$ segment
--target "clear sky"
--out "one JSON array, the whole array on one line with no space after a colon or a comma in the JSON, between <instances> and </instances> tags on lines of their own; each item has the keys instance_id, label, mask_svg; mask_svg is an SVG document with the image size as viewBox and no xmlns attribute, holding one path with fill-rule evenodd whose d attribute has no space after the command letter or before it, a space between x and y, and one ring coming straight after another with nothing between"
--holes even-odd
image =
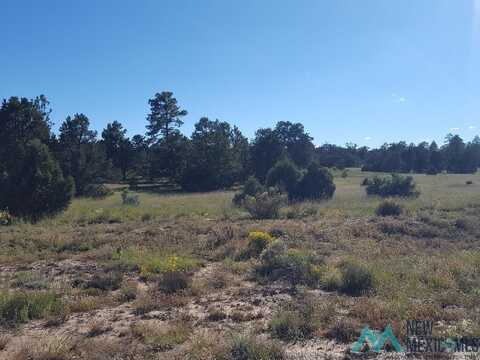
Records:
<instances>
[{"instance_id":1,"label":"clear sky","mask_svg":"<svg viewBox=\"0 0 480 360\"><path fill-rule=\"evenodd\" d=\"M315 144L355 142L360 145L377 146L385 142L404 140L410 141L441 140L449 132L458 133L468 140L480 131L480 0L134 0L50 0L36 1L0 0L0 97L48 95L53 108L53 120L58 125L69 114L83 112L90 118L95 129L101 130L107 122L117 120L123 123L131 135L145 132L148 98L163 90L173 91L180 104L190 112L181 131L190 136L194 123L202 116L224 120L236 125L250 138L258 127L270 127L280 120L301 121L315 139Z\"/></svg>"}]
</instances>

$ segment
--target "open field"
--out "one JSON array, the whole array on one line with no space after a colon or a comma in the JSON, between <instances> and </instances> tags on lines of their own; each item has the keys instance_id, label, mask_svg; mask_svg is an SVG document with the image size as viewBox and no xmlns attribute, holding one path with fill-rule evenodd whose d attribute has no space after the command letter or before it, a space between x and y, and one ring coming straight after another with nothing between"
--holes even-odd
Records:
<instances>
[{"instance_id":1,"label":"open field","mask_svg":"<svg viewBox=\"0 0 480 360\"><path fill-rule=\"evenodd\" d=\"M140 206L123 206L119 192L103 200L78 199L62 214L35 224L17 224L0 228L1 291L0 296L0 359L215 359L350 358L349 349L364 325L379 330L390 324L399 338L405 331L404 324L407 319L430 319L435 322L434 333L440 336L480 336L480 175L413 175L421 193L417 199L397 200L406 210L399 217L381 217L374 214L381 198L366 196L362 180L371 174L350 168L347 177L335 176L336 192L332 200L322 203L302 203L283 208L279 219L254 220L245 212L230 205L234 193L228 191L194 194L173 194L139 193ZM249 240L253 231L269 233L266 243L279 240L285 248L268 257L251 252Z\"/></svg>"}]
</instances>

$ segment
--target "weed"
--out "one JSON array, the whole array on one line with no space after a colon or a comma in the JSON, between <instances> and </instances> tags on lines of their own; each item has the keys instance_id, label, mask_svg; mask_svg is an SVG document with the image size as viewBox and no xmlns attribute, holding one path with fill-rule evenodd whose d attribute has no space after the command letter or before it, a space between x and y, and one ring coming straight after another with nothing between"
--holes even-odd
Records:
<instances>
[{"instance_id":1,"label":"weed","mask_svg":"<svg viewBox=\"0 0 480 360\"><path fill-rule=\"evenodd\" d=\"M177 345L184 343L189 338L192 331L190 324L180 321L178 322L172 323L166 326L162 324L150 322L141 322L132 326L132 333L141 339L145 344L150 346L159 351L164 351L172 349Z\"/></svg>"},{"instance_id":2,"label":"weed","mask_svg":"<svg viewBox=\"0 0 480 360\"><path fill-rule=\"evenodd\" d=\"M135 206L139 206L140 204L139 196L137 195L131 195L127 189L124 189L121 194L122 202L123 205Z\"/></svg>"},{"instance_id":3,"label":"weed","mask_svg":"<svg viewBox=\"0 0 480 360\"><path fill-rule=\"evenodd\" d=\"M172 294L177 292L183 290L187 289L190 285L190 280L187 274L181 271L166 271L161 274L158 280L158 286L160 290L167 294Z\"/></svg>"},{"instance_id":4,"label":"weed","mask_svg":"<svg viewBox=\"0 0 480 360\"><path fill-rule=\"evenodd\" d=\"M209 309L206 319L209 321L215 322L223 320L227 318L227 315L221 310L216 308L213 308Z\"/></svg>"},{"instance_id":5,"label":"weed","mask_svg":"<svg viewBox=\"0 0 480 360\"><path fill-rule=\"evenodd\" d=\"M119 272L108 272L106 273L97 273L86 283L86 287L89 288L104 290L116 290L120 287L123 278L123 274Z\"/></svg>"},{"instance_id":6,"label":"weed","mask_svg":"<svg viewBox=\"0 0 480 360\"><path fill-rule=\"evenodd\" d=\"M288 249L282 241L278 240L269 245L262 254L261 258L261 262L256 269L257 275L268 278L272 281L279 279L285 280L293 285L304 285L315 286L319 284L321 276L321 269L316 263L315 257L313 253L295 249Z\"/></svg>"},{"instance_id":7,"label":"weed","mask_svg":"<svg viewBox=\"0 0 480 360\"><path fill-rule=\"evenodd\" d=\"M368 268L363 265L356 262L349 261L342 263L341 269L342 277L342 281L340 290L344 293L349 295L356 296L364 295L365 294L373 289L373 276L371 272Z\"/></svg>"},{"instance_id":8,"label":"weed","mask_svg":"<svg viewBox=\"0 0 480 360\"><path fill-rule=\"evenodd\" d=\"M100 320L94 320L89 324L89 328L86 335L88 337L95 337L105 333L111 330L111 327L107 325L104 321Z\"/></svg>"},{"instance_id":9,"label":"weed","mask_svg":"<svg viewBox=\"0 0 480 360\"><path fill-rule=\"evenodd\" d=\"M227 346L223 353L218 356L219 359L230 360L282 360L287 358L282 348L277 344L273 342L261 341L252 337L240 336L234 338L232 342Z\"/></svg>"},{"instance_id":10,"label":"weed","mask_svg":"<svg viewBox=\"0 0 480 360\"><path fill-rule=\"evenodd\" d=\"M346 318L340 318L332 324L329 328L326 334L327 338L333 339L341 343L351 343L357 339L359 335L360 324L353 320Z\"/></svg>"},{"instance_id":11,"label":"weed","mask_svg":"<svg viewBox=\"0 0 480 360\"><path fill-rule=\"evenodd\" d=\"M319 328L318 318L316 312L318 310L317 305L312 299L306 298L301 298L293 302L289 303L274 314L269 324L269 330L273 337L287 341L295 341L307 339L313 336L314 332Z\"/></svg>"},{"instance_id":12,"label":"weed","mask_svg":"<svg viewBox=\"0 0 480 360\"><path fill-rule=\"evenodd\" d=\"M124 301L131 301L137 298L138 288L136 281L127 281L123 283L121 288L120 289L121 295L121 299Z\"/></svg>"}]
</instances>

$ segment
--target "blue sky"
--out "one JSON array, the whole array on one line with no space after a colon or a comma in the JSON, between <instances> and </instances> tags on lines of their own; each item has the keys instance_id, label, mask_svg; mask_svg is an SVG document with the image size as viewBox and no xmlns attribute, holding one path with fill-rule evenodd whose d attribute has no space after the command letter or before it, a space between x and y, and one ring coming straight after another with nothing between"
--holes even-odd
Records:
<instances>
[{"instance_id":1,"label":"blue sky","mask_svg":"<svg viewBox=\"0 0 480 360\"><path fill-rule=\"evenodd\" d=\"M0 0L0 32L2 39L0 50L0 99L14 95L32 97L43 93L51 100L54 120L57 125L69 114L82 111L90 118L95 129L100 130L109 122L117 120L123 123L131 135L145 132L148 98L162 90L172 90L179 102L189 113L182 131L189 136L195 122L202 116L224 120L236 125L250 138L258 127L270 127L280 120L301 121L315 139L315 144L355 142L360 145L377 146L385 142L404 140L416 142L433 139L441 141L448 132L458 133L469 140L480 131L480 0L241 0L136 0L28 1Z\"/></svg>"}]
</instances>

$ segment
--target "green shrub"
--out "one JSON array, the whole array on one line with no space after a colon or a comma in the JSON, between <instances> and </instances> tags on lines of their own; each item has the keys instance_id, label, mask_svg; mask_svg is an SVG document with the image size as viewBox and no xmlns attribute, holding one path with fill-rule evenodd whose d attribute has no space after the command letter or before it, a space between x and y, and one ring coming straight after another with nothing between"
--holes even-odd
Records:
<instances>
[{"instance_id":1,"label":"green shrub","mask_svg":"<svg viewBox=\"0 0 480 360\"><path fill-rule=\"evenodd\" d=\"M339 269L335 267L330 265L323 266L321 277L321 286L324 290L329 291L333 291L341 288L342 280L342 275Z\"/></svg>"},{"instance_id":2,"label":"green shrub","mask_svg":"<svg viewBox=\"0 0 480 360\"><path fill-rule=\"evenodd\" d=\"M373 289L373 276L370 270L363 265L355 262L344 262L341 267L342 281L340 291L348 295L354 296L358 296L363 295Z\"/></svg>"},{"instance_id":3,"label":"green shrub","mask_svg":"<svg viewBox=\"0 0 480 360\"><path fill-rule=\"evenodd\" d=\"M342 171L341 176L343 178L347 178L348 176L348 170L346 169Z\"/></svg>"},{"instance_id":4,"label":"green shrub","mask_svg":"<svg viewBox=\"0 0 480 360\"><path fill-rule=\"evenodd\" d=\"M132 281L126 281L122 286L120 290L121 295L121 299L124 301L131 301L136 299L137 297L138 291L138 287L136 282Z\"/></svg>"},{"instance_id":5,"label":"green shrub","mask_svg":"<svg viewBox=\"0 0 480 360\"><path fill-rule=\"evenodd\" d=\"M367 186L366 191L368 195L378 195L384 197L396 196L403 197L415 197L419 195L419 193L416 189L416 185L413 180L412 176L403 176L396 174L391 174L390 177L380 178L376 176L372 179L370 184Z\"/></svg>"},{"instance_id":6,"label":"green shrub","mask_svg":"<svg viewBox=\"0 0 480 360\"><path fill-rule=\"evenodd\" d=\"M285 204L286 200L285 196L273 190L262 193L255 196L248 196L245 198L244 205L245 208L250 214L254 219L274 219L279 217L279 212L282 205Z\"/></svg>"},{"instance_id":7,"label":"green shrub","mask_svg":"<svg viewBox=\"0 0 480 360\"><path fill-rule=\"evenodd\" d=\"M16 292L5 292L0 293L0 322L8 324L17 324L26 322L30 320L44 318L51 315L56 315L64 312L64 304L54 293L41 291L27 292L20 291Z\"/></svg>"},{"instance_id":8,"label":"green shrub","mask_svg":"<svg viewBox=\"0 0 480 360\"><path fill-rule=\"evenodd\" d=\"M276 187L280 189L289 193L293 191L302 175L300 171L296 166L291 160L287 158L283 158L276 163L269 171L267 175L266 181L268 186Z\"/></svg>"},{"instance_id":9,"label":"green shrub","mask_svg":"<svg viewBox=\"0 0 480 360\"><path fill-rule=\"evenodd\" d=\"M233 201L234 205L238 206L242 206L244 203L246 197L249 196L254 197L259 194L265 192L265 187L262 185L260 183L254 176L250 176L245 183L243 188L241 192L235 194L235 195L232 201Z\"/></svg>"},{"instance_id":10,"label":"green shrub","mask_svg":"<svg viewBox=\"0 0 480 360\"><path fill-rule=\"evenodd\" d=\"M384 217L387 216L398 216L402 214L403 212L403 207L399 204L391 200L384 200L384 201L380 203L375 212L377 214L376 215Z\"/></svg>"},{"instance_id":11,"label":"green shrub","mask_svg":"<svg viewBox=\"0 0 480 360\"><path fill-rule=\"evenodd\" d=\"M318 285L321 277L321 268L315 264L315 258L313 254L296 249L288 249L282 241L276 240L265 249L261 256L261 262L256 269L256 273L261 277L265 277L272 281L280 279L288 282L293 285L303 285L314 286Z\"/></svg>"},{"instance_id":12,"label":"green shrub","mask_svg":"<svg viewBox=\"0 0 480 360\"><path fill-rule=\"evenodd\" d=\"M139 206L140 203L138 195L131 195L127 189L124 189L121 194L122 202L123 205L135 206Z\"/></svg>"},{"instance_id":13,"label":"green shrub","mask_svg":"<svg viewBox=\"0 0 480 360\"><path fill-rule=\"evenodd\" d=\"M49 216L65 209L70 203L73 192L73 180L70 178L65 179L58 163L45 144L36 139L29 142L22 149L15 162L15 167L0 174L0 209L8 209L9 213L17 217L24 218L31 221L36 221L45 216Z\"/></svg>"},{"instance_id":14,"label":"green shrub","mask_svg":"<svg viewBox=\"0 0 480 360\"><path fill-rule=\"evenodd\" d=\"M293 190L289 192L289 198L296 200L315 200L330 199L333 195L336 189L332 175L327 168L322 167L314 162L309 165L306 172Z\"/></svg>"},{"instance_id":15,"label":"green shrub","mask_svg":"<svg viewBox=\"0 0 480 360\"><path fill-rule=\"evenodd\" d=\"M83 196L96 199L102 199L107 197L113 194L113 191L107 188L105 185L101 184L90 184L85 187L83 194Z\"/></svg>"}]
</instances>

